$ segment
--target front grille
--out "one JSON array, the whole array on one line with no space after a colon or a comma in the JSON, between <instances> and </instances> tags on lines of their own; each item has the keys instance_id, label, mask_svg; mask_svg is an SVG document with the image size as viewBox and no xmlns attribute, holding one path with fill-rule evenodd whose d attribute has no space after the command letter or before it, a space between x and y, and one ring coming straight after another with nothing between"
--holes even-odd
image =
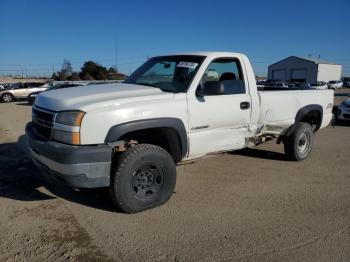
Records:
<instances>
[{"instance_id":1,"label":"front grille","mask_svg":"<svg viewBox=\"0 0 350 262\"><path fill-rule=\"evenodd\" d=\"M350 119L350 114L343 114L344 118L346 118Z\"/></svg>"},{"instance_id":2,"label":"front grille","mask_svg":"<svg viewBox=\"0 0 350 262\"><path fill-rule=\"evenodd\" d=\"M52 129L55 116L55 114L56 113L45 110L38 108L34 108L33 106L32 113L32 121L34 130L38 135L47 139L51 138Z\"/></svg>"}]
</instances>

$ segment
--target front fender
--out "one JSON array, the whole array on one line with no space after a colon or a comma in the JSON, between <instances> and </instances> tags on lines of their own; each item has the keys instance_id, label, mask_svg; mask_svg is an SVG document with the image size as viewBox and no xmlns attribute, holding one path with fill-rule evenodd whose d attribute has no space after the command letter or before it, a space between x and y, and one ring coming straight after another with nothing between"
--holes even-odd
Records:
<instances>
[{"instance_id":1,"label":"front fender","mask_svg":"<svg viewBox=\"0 0 350 262\"><path fill-rule=\"evenodd\" d=\"M179 138L181 145L181 149L182 157L186 157L188 150L188 143L186 129L181 119L173 118L153 118L151 119L137 120L116 125L110 128L107 134L105 139L105 143L111 143L117 141L124 135L131 132L137 131L154 128L171 128L175 130Z\"/></svg>"}]
</instances>

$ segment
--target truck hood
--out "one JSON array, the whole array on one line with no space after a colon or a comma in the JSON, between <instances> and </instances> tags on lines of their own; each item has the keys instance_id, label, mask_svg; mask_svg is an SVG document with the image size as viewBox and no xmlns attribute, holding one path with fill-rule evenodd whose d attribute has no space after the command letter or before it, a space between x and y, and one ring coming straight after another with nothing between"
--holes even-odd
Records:
<instances>
[{"instance_id":1,"label":"truck hood","mask_svg":"<svg viewBox=\"0 0 350 262\"><path fill-rule=\"evenodd\" d=\"M72 110L78 110L87 111L95 108L104 107L118 103L119 104L141 101L147 100L149 103L149 100L167 99L172 98L175 94L165 92L157 88L140 85L120 83L112 83L114 84L91 85L74 87L49 91L40 93L36 98L35 105L47 109L55 111Z\"/></svg>"}]
</instances>

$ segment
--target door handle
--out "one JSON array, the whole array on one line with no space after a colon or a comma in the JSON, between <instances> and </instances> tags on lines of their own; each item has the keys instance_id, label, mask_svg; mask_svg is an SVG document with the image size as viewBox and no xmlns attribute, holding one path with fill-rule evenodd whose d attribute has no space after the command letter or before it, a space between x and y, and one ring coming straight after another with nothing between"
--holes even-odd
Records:
<instances>
[{"instance_id":1,"label":"door handle","mask_svg":"<svg viewBox=\"0 0 350 262\"><path fill-rule=\"evenodd\" d=\"M240 109L242 110L246 110L250 108L250 103L248 102L241 102L240 105Z\"/></svg>"}]
</instances>

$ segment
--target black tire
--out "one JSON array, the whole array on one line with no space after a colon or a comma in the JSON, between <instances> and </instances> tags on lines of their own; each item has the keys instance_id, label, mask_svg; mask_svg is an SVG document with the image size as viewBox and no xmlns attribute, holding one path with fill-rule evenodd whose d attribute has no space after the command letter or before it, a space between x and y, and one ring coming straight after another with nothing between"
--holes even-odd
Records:
<instances>
[{"instance_id":1,"label":"black tire","mask_svg":"<svg viewBox=\"0 0 350 262\"><path fill-rule=\"evenodd\" d=\"M14 101L14 96L10 93L4 93L1 97L1 101L5 103L8 103Z\"/></svg>"},{"instance_id":2,"label":"black tire","mask_svg":"<svg viewBox=\"0 0 350 262\"><path fill-rule=\"evenodd\" d=\"M167 202L172 195L176 184L176 167L173 159L167 151L157 146L146 144L138 144L130 148L119 156L118 162L114 168L112 168L110 188L110 195L115 205L123 211L127 213L135 213L159 206Z\"/></svg>"},{"instance_id":3,"label":"black tire","mask_svg":"<svg viewBox=\"0 0 350 262\"><path fill-rule=\"evenodd\" d=\"M301 122L296 125L295 129L292 134L284 139L284 147L285 153L288 159L294 161L301 161L306 159L309 155L313 146L314 133L311 124Z\"/></svg>"}]
</instances>

